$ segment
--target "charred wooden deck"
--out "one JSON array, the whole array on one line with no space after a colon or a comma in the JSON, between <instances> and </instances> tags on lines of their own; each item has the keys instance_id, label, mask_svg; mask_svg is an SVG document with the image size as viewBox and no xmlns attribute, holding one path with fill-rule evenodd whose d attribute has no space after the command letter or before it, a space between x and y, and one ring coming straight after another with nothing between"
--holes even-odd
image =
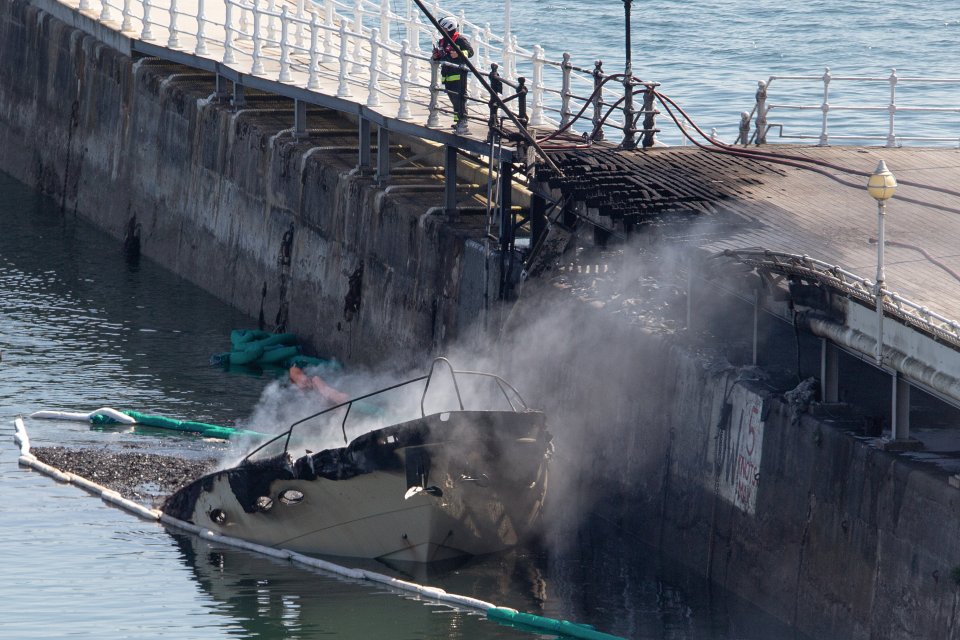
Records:
<instances>
[{"instance_id":1,"label":"charred wooden deck","mask_svg":"<svg viewBox=\"0 0 960 640\"><path fill-rule=\"evenodd\" d=\"M760 248L812 256L873 280L876 263L877 209L876 203L866 192L866 177L840 169L870 174L882 158L901 183L886 209L886 280L888 288L949 318L960 319L960 177L960 150L956 149L767 146L761 150L826 163L839 168L810 165L814 170L756 159L704 151L695 147L663 148L625 152L602 148L552 153L565 178L541 169L537 174L540 184L582 203L616 226L630 230L649 224L656 225L658 238L713 252L729 249Z\"/></svg>"}]
</instances>

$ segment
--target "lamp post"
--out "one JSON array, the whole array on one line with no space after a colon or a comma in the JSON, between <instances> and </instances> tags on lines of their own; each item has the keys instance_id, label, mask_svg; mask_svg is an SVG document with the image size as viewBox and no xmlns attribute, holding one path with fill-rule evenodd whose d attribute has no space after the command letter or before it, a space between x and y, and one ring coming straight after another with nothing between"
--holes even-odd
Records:
<instances>
[{"instance_id":1,"label":"lamp post","mask_svg":"<svg viewBox=\"0 0 960 640\"><path fill-rule=\"evenodd\" d=\"M625 73L623 82L625 91L624 114L624 137L621 147L625 149L636 149L636 144L634 124L635 115L633 99L633 84L631 42L631 12L632 0L623 0L625 16Z\"/></svg>"},{"instance_id":2,"label":"lamp post","mask_svg":"<svg viewBox=\"0 0 960 640\"><path fill-rule=\"evenodd\" d=\"M883 291L885 284L884 249L885 243L885 209L886 201L892 197L897 186L896 178L889 170L882 159L874 172L868 179L867 188L869 194L878 202L877 270L875 287L877 320L877 338L875 350L875 357L878 365L882 365L883 359L882 353L883 341Z\"/></svg>"}]
</instances>

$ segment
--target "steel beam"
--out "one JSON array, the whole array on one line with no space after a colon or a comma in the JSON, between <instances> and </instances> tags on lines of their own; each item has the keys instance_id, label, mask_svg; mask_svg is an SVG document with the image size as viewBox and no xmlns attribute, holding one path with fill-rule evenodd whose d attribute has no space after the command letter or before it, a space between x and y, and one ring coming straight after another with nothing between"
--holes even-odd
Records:
<instances>
[{"instance_id":1,"label":"steel beam","mask_svg":"<svg viewBox=\"0 0 960 640\"><path fill-rule=\"evenodd\" d=\"M444 163L445 179L445 193L444 208L448 217L455 218L457 214L457 196L456 192L457 178L457 169L458 151L455 146L447 145L445 148L445 159Z\"/></svg>"},{"instance_id":2,"label":"steel beam","mask_svg":"<svg viewBox=\"0 0 960 640\"><path fill-rule=\"evenodd\" d=\"M379 184L383 184L390 179L390 131L384 126L379 126L377 134L377 162L376 179Z\"/></svg>"}]
</instances>

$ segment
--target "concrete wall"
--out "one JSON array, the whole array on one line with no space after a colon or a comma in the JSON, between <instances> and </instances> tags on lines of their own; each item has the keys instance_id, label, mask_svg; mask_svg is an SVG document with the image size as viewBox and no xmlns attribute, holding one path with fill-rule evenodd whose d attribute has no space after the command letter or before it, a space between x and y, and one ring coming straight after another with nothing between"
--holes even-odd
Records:
<instances>
[{"instance_id":1,"label":"concrete wall","mask_svg":"<svg viewBox=\"0 0 960 640\"><path fill-rule=\"evenodd\" d=\"M759 384L746 381L751 375L672 335L649 330L564 294L536 298L530 284L500 341L498 368L517 384L527 398L549 411L558 446L551 479L551 543L576 544L564 523L586 521L595 527L616 527L667 552L817 638L959 638L955 571L960 565L960 506L957 493L942 477L853 437L842 424L811 416L805 403L791 404ZM351 361L380 362L389 357L419 358L452 342L482 312L486 277L470 221L454 227L426 214L427 200L387 198L367 178L350 175L354 157L311 151L311 145L278 133L285 125L247 113L236 114L205 99L209 90L146 63L138 63L21 1L0 2L0 168L57 199L65 213L84 215L120 239L133 216L141 224L144 253L249 313L275 320L285 282L290 328L330 353ZM739 465L746 441L738 416L750 415L757 406L763 435L759 452L749 454L759 473ZM293 226L289 270L279 261L284 235Z\"/></svg>"},{"instance_id":2,"label":"concrete wall","mask_svg":"<svg viewBox=\"0 0 960 640\"><path fill-rule=\"evenodd\" d=\"M960 492L947 482L949 474L905 456L881 450L873 439L860 436L864 416L854 407L816 403L813 380L785 394L774 390L758 368L733 366L714 349L681 334L658 334L586 304L552 294L543 299L522 300L512 320L517 339L508 349L523 356L510 364L514 371L531 371L523 390L530 398L547 399L558 455L551 468L552 523L585 522L594 527L616 527L674 557L721 585L759 605L817 640L840 639L960 638ZM539 310L549 310L556 331L566 328L569 339L559 340L555 331L534 320ZM558 525L549 541L558 546L577 537ZM754 424L748 424L748 410L757 407Z\"/></svg>"},{"instance_id":3,"label":"concrete wall","mask_svg":"<svg viewBox=\"0 0 960 640\"><path fill-rule=\"evenodd\" d=\"M447 225L441 217L424 215L441 195L385 197L369 177L350 175L356 154L317 153L310 141L297 141L281 130L292 127L292 110L286 122L251 111L237 113L208 99L212 84L175 76L170 68L133 60L23 1L13 1L0 6L0 168L58 200L65 212L80 214L121 239L132 217L141 225L142 253L255 317L261 314L272 328L284 303L290 311L286 326L326 354L333 353L348 361L369 363L423 356L458 335L459 319L475 319L482 313L483 295L461 301L459 294L464 241L478 233L469 224ZM289 269L278 262L285 232L294 230Z\"/></svg>"}]
</instances>

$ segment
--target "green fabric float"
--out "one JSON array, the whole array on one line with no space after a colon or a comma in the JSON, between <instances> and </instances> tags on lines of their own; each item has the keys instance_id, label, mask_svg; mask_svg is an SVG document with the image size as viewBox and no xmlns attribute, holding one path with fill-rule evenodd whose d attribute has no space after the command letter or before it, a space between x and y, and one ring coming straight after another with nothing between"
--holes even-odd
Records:
<instances>
[{"instance_id":1,"label":"green fabric float","mask_svg":"<svg viewBox=\"0 0 960 640\"><path fill-rule=\"evenodd\" d=\"M166 417L146 414L134 411L124 411L124 413L135 419L137 425L154 427L193 433L197 433L202 436L228 439L245 436L256 437L267 437L267 434L249 430L227 427L192 421L183 421ZM98 414L91 417L91 423L100 425L117 424L119 423L110 417Z\"/></svg>"},{"instance_id":2,"label":"green fabric float","mask_svg":"<svg viewBox=\"0 0 960 640\"><path fill-rule=\"evenodd\" d=\"M590 640L625 640L621 637L601 632L588 625L574 623L564 620L558 620L521 612L512 609L501 607L495 607L487 610L486 614L489 619L527 629L542 630L568 637L579 638Z\"/></svg>"}]
</instances>

